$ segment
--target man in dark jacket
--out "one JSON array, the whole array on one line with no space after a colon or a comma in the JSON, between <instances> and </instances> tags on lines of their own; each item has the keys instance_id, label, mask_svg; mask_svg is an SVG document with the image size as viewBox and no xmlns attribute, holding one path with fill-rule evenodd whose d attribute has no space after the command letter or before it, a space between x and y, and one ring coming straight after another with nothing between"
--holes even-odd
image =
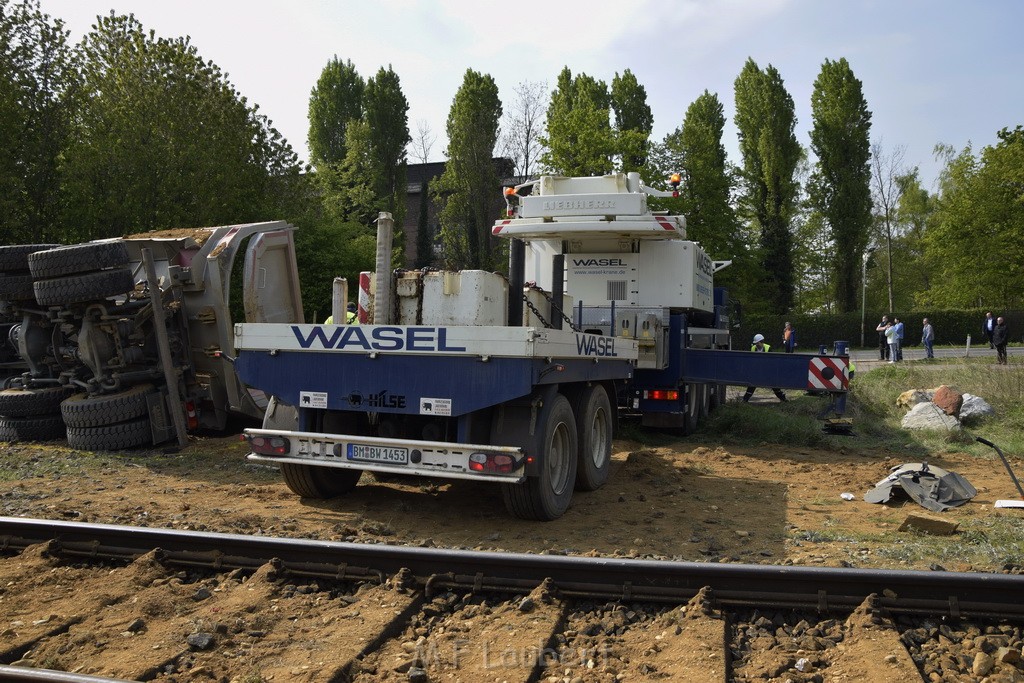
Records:
<instances>
[{"instance_id":1,"label":"man in dark jacket","mask_svg":"<svg viewBox=\"0 0 1024 683\"><path fill-rule=\"evenodd\" d=\"M875 328L878 333L880 360L883 361L888 360L890 355L889 341L886 335L886 330L889 325L887 316L883 315L880 324Z\"/></svg>"},{"instance_id":2,"label":"man in dark jacket","mask_svg":"<svg viewBox=\"0 0 1024 683\"><path fill-rule=\"evenodd\" d=\"M1006 348L1008 341L1008 328L1003 317L999 316L996 321L992 335L992 342L997 352L998 364L1008 364Z\"/></svg>"},{"instance_id":3,"label":"man in dark jacket","mask_svg":"<svg viewBox=\"0 0 1024 683\"><path fill-rule=\"evenodd\" d=\"M995 321L992 312L987 312L985 319L983 322L983 331L990 343L990 348L994 348L993 338Z\"/></svg>"}]
</instances>

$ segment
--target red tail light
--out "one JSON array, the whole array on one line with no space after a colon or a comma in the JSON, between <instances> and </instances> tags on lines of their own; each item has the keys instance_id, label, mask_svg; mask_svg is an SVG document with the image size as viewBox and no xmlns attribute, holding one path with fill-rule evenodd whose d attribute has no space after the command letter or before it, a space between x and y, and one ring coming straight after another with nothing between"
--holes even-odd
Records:
<instances>
[{"instance_id":1,"label":"red tail light","mask_svg":"<svg viewBox=\"0 0 1024 683\"><path fill-rule=\"evenodd\" d=\"M263 455L283 455L290 452L290 444L287 438L280 437L249 436L248 440L253 452Z\"/></svg>"},{"instance_id":2,"label":"red tail light","mask_svg":"<svg viewBox=\"0 0 1024 683\"><path fill-rule=\"evenodd\" d=\"M471 471L480 472L509 473L513 472L516 468L516 461L512 456L503 454L496 454L474 453L469 456L469 467Z\"/></svg>"},{"instance_id":3,"label":"red tail light","mask_svg":"<svg viewBox=\"0 0 1024 683\"><path fill-rule=\"evenodd\" d=\"M679 400L679 394L678 390L645 390L642 398L654 400Z\"/></svg>"},{"instance_id":4,"label":"red tail light","mask_svg":"<svg viewBox=\"0 0 1024 683\"><path fill-rule=\"evenodd\" d=\"M196 429L199 425L196 407L194 402L189 401L185 403L185 408L187 423L187 429L191 431Z\"/></svg>"}]
</instances>

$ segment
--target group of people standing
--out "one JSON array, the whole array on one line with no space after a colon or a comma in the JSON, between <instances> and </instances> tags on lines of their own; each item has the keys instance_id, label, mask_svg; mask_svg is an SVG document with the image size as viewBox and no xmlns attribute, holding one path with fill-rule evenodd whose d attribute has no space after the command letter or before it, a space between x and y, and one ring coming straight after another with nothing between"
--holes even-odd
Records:
<instances>
[{"instance_id":1,"label":"group of people standing","mask_svg":"<svg viewBox=\"0 0 1024 683\"><path fill-rule=\"evenodd\" d=\"M890 322L887 316L883 315L880 324L876 327L879 337L879 344L880 360L892 363L903 361L902 348L904 336L904 324L897 316ZM928 324L929 333L932 329ZM929 345L929 358L931 349ZM925 323L929 322L925 319Z\"/></svg>"},{"instance_id":2,"label":"group of people standing","mask_svg":"<svg viewBox=\"0 0 1024 683\"><path fill-rule=\"evenodd\" d=\"M894 316L892 322L884 314L876 328L878 334L880 361L898 362L903 360L902 350L904 335L904 324L899 318ZM983 324L983 330L989 341L990 347L996 350L999 364L1007 364L1006 348L1008 341L1008 328L1003 316L995 317L989 311ZM921 341L926 353L925 358L934 358L934 330L928 318L922 320L922 337Z\"/></svg>"},{"instance_id":3,"label":"group of people standing","mask_svg":"<svg viewBox=\"0 0 1024 683\"><path fill-rule=\"evenodd\" d=\"M987 312L985 320L983 324L983 330L989 340L990 348L994 348L997 352L997 362L1004 365L1008 363L1006 349L1008 341L1008 328L1003 315L993 319L993 312Z\"/></svg>"}]
</instances>

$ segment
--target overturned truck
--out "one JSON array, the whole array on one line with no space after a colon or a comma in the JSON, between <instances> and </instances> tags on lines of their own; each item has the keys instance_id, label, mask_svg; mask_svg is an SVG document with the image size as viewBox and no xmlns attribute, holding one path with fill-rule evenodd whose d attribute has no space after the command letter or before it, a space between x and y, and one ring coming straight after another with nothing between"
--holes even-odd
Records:
<instances>
[{"instance_id":1,"label":"overturned truck","mask_svg":"<svg viewBox=\"0 0 1024 683\"><path fill-rule=\"evenodd\" d=\"M237 318L266 322L302 322L302 316L292 226L283 221L157 232L72 245L17 245L0 247L0 429L0 441L66 439L73 448L108 450L158 444L176 439L183 444L187 432L200 428L224 429L230 414L262 417L267 401L263 392L244 386L224 357L233 355L233 324Z\"/></svg>"}]
</instances>

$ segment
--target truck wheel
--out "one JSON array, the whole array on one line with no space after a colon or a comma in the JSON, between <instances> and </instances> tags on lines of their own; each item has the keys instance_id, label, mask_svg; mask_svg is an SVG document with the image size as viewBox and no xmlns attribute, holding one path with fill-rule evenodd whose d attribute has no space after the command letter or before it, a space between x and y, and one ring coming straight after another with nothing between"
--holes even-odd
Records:
<instances>
[{"instance_id":1,"label":"truck wheel","mask_svg":"<svg viewBox=\"0 0 1024 683\"><path fill-rule=\"evenodd\" d=\"M65 399L75 390L71 387L63 386L56 386L37 389L24 389L14 388L0 391L0 415L10 417L49 416L54 416L60 412L61 401Z\"/></svg>"},{"instance_id":2,"label":"truck wheel","mask_svg":"<svg viewBox=\"0 0 1024 683\"><path fill-rule=\"evenodd\" d=\"M685 408L682 429L683 436L688 436L695 432L700 419L700 408L702 404L702 393L701 389L704 385L694 383L686 385L687 391L687 400Z\"/></svg>"},{"instance_id":3,"label":"truck wheel","mask_svg":"<svg viewBox=\"0 0 1024 683\"><path fill-rule=\"evenodd\" d=\"M601 385L593 385L583 390L579 404L577 431L579 454L575 486L577 490L594 491L601 487L607 480L609 473L613 427L611 407L606 390Z\"/></svg>"},{"instance_id":4,"label":"truck wheel","mask_svg":"<svg viewBox=\"0 0 1024 683\"><path fill-rule=\"evenodd\" d=\"M35 279L44 279L61 277L78 273L86 273L109 268L126 266L129 262L129 256L125 243L120 240L61 246L56 248L35 252L28 256L28 267Z\"/></svg>"},{"instance_id":5,"label":"truck wheel","mask_svg":"<svg viewBox=\"0 0 1024 683\"><path fill-rule=\"evenodd\" d=\"M140 419L116 424L93 427L68 427L67 432L68 445L75 449L93 451L114 451L153 444L149 417Z\"/></svg>"},{"instance_id":6,"label":"truck wheel","mask_svg":"<svg viewBox=\"0 0 1024 683\"><path fill-rule=\"evenodd\" d=\"M707 417L710 412L710 396L712 392L712 385L706 384L697 384L696 386L698 390L697 397L698 419L701 420Z\"/></svg>"},{"instance_id":7,"label":"truck wheel","mask_svg":"<svg viewBox=\"0 0 1024 683\"><path fill-rule=\"evenodd\" d=\"M0 441L12 442L27 441L45 441L63 438L65 434L65 427L59 415L50 416L17 418L9 417L0 417Z\"/></svg>"},{"instance_id":8,"label":"truck wheel","mask_svg":"<svg viewBox=\"0 0 1024 683\"><path fill-rule=\"evenodd\" d=\"M28 259L29 254L39 251L52 249L60 245L48 244L37 244L33 245L16 245L0 246L0 272L26 272L29 270Z\"/></svg>"},{"instance_id":9,"label":"truck wheel","mask_svg":"<svg viewBox=\"0 0 1024 683\"><path fill-rule=\"evenodd\" d=\"M713 412L726 403L726 399L727 385L723 384L714 384L709 386L709 412Z\"/></svg>"},{"instance_id":10,"label":"truck wheel","mask_svg":"<svg viewBox=\"0 0 1024 683\"><path fill-rule=\"evenodd\" d=\"M540 453L540 474L519 484L502 484L503 499L509 512L518 518L547 521L560 517L568 507L572 497L578 460L577 426L571 406L565 396L558 394L549 404L543 407L537 423L535 437L530 439L531 444L522 444L529 452Z\"/></svg>"},{"instance_id":11,"label":"truck wheel","mask_svg":"<svg viewBox=\"0 0 1024 683\"><path fill-rule=\"evenodd\" d=\"M46 280L39 280L34 283L35 298L38 303L45 306L90 302L126 293L134 288L135 284L131 271L127 267Z\"/></svg>"},{"instance_id":12,"label":"truck wheel","mask_svg":"<svg viewBox=\"0 0 1024 683\"><path fill-rule=\"evenodd\" d=\"M129 421L147 414L148 407L147 398L154 390L153 384L142 384L117 393L90 397L87 393L78 393L66 398L60 405L60 411L68 428L87 428Z\"/></svg>"},{"instance_id":13,"label":"truck wheel","mask_svg":"<svg viewBox=\"0 0 1024 683\"><path fill-rule=\"evenodd\" d=\"M362 474L362 470L315 466L300 464L290 464L280 463L280 469L286 484L291 491L304 498L326 499L350 492L356 487Z\"/></svg>"},{"instance_id":14,"label":"truck wheel","mask_svg":"<svg viewBox=\"0 0 1024 683\"><path fill-rule=\"evenodd\" d=\"M0 301L7 301L18 302L33 301L35 297L32 276L26 273L0 273Z\"/></svg>"}]
</instances>

